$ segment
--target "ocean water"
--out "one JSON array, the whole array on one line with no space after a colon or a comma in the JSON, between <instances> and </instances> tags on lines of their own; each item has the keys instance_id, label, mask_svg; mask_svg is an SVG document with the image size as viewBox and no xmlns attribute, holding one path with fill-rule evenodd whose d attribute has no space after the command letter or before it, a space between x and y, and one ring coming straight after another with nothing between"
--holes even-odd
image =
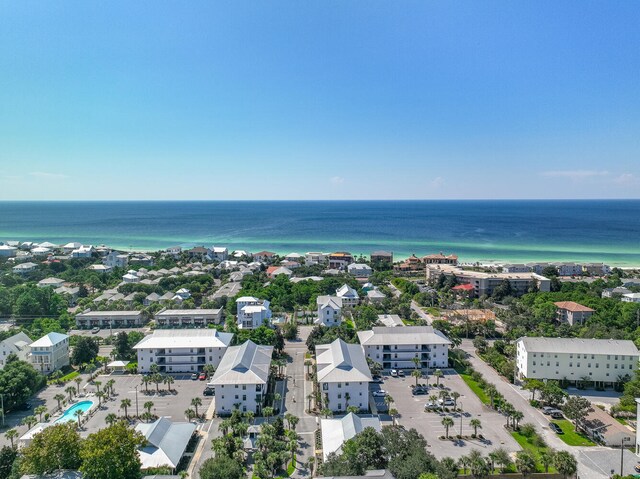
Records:
<instances>
[{"instance_id":1,"label":"ocean water","mask_svg":"<svg viewBox=\"0 0 640 479\"><path fill-rule=\"evenodd\" d=\"M157 250L171 246L220 245L252 251L267 249L278 253L345 250L366 255L377 249L391 250L397 258L441 251L458 254L462 261L603 261L612 265L625 266L640 266L640 200L557 200L519 201L181 201L155 202L0 202L0 240L47 241L58 243L76 241L88 244L103 244L128 250Z\"/></svg>"}]
</instances>

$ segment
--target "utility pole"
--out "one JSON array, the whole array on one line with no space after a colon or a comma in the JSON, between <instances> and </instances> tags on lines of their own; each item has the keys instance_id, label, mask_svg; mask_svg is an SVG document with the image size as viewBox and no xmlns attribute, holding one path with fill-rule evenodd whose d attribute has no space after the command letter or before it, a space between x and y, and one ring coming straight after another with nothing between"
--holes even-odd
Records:
<instances>
[{"instance_id":1,"label":"utility pole","mask_svg":"<svg viewBox=\"0 0 640 479\"><path fill-rule=\"evenodd\" d=\"M463 419L463 415L462 413L463 407L462 403L460 403L460 436L462 436Z\"/></svg>"},{"instance_id":2,"label":"utility pole","mask_svg":"<svg viewBox=\"0 0 640 479\"><path fill-rule=\"evenodd\" d=\"M623 465L624 447L624 443L627 442L628 442L629 438L627 437L623 437L621 440L621 450L620 469L620 476L623 476Z\"/></svg>"},{"instance_id":3,"label":"utility pole","mask_svg":"<svg viewBox=\"0 0 640 479\"><path fill-rule=\"evenodd\" d=\"M139 385L136 385L134 389L135 389L136 397L135 396L136 404L136 417L139 418L138 401L138 389Z\"/></svg>"}]
</instances>

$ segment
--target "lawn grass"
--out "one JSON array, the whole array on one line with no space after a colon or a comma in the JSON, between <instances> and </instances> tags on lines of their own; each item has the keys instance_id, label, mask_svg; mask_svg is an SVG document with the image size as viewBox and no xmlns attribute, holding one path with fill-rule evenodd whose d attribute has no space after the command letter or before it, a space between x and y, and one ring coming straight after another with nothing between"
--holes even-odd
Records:
<instances>
[{"instance_id":1,"label":"lawn grass","mask_svg":"<svg viewBox=\"0 0 640 479\"><path fill-rule=\"evenodd\" d=\"M524 436L518 432L511 432L511 434L518 443L522 448L524 450L529 452L536 458L536 462L537 472L545 472L544 467L540 464L539 459L539 455L540 451L549 449L546 447L539 447L529 442L527 437ZM549 473L553 473L557 471L551 465L549 468Z\"/></svg>"},{"instance_id":2,"label":"lawn grass","mask_svg":"<svg viewBox=\"0 0 640 479\"><path fill-rule=\"evenodd\" d=\"M431 315L435 317L440 317L440 309L435 307L426 307L422 309L424 310Z\"/></svg>"},{"instance_id":3,"label":"lawn grass","mask_svg":"<svg viewBox=\"0 0 640 479\"><path fill-rule=\"evenodd\" d=\"M458 373L463 380L485 405L489 405L491 401L489 397L480 386L476 381L474 381L470 375L462 373Z\"/></svg>"},{"instance_id":4,"label":"lawn grass","mask_svg":"<svg viewBox=\"0 0 640 479\"><path fill-rule=\"evenodd\" d=\"M557 435L562 441L571 446L595 446L595 443L587 437L579 432L576 431L574 426L572 422L568 420L564 419L565 420L558 420L552 421L560 426L564 433L565 434Z\"/></svg>"}]
</instances>

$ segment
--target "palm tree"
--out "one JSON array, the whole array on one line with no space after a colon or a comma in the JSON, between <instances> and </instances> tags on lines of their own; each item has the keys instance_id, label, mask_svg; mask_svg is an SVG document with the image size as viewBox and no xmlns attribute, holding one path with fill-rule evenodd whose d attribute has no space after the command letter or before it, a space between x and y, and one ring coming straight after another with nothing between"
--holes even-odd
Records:
<instances>
[{"instance_id":1,"label":"palm tree","mask_svg":"<svg viewBox=\"0 0 640 479\"><path fill-rule=\"evenodd\" d=\"M530 452L526 451L518 451L516 454L516 469L525 477L532 472L535 471L536 465L535 459Z\"/></svg>"},{"instance_id":2,"label":"palm tree","mask_svg":"<svg viewBox=\"0 0 640 479\"><path fill-rule=\"evenodd\" d=\"M14 446L14 439L17 438L18 434L17 430L15 429L10 429L5 433L5 437L10 440L12 449Z\"/></svg>"},{"instance_id":3,"label":"palm tree","mask_svg":"<svg viewBox=\"0 0 640 479\"><path fill-rule=\"evenodd\" d=\"M458 463L460 468L462 468L464 474L466 475L466 472L470 464L470 458L466 456L463 456L459 458Z\"/></svg>"},{"instance_id":4,"label":"palm tree","mask_svg":"<svg viewBox=\"0 0 640 479\"><path fill-rule=\"evenodd\" d=\"M445 428L445 436L448 440L449 436L449 428L453 426L454 426L454 422L452 418L447 416L443 418L441 423Z\"/></svg>"},{"instance_id":5,"label":"palm tree","mask_svg":"<svg viewBox=\"0 0 640 479\"><path fill-rule=\"evenodd\" d=\"M559 451L554 454L553 463L558 472L563 475L565 479L570 476L574 475L577 469L577 462L574 456L570 453L566 451Z\"/></svg>"},{"instance_id":6,"label":"palm tree","mask_svg":"<svg viewBox=\"0 0 640 479\"><path fill-rule=\"evenodd\" d=\"M439 393L439 398L442 402L442 411L444 412L445 405L445 401L448 396L448 395L447 391L441 390Z\"/></svg>"},{"instance_id":7,"label":"palm tree","mask_svg":"<svg viewBox=\"0 0 640 479\"><path fill-rule=\"evenodd\" d=\"M360 410L358 406L353 405L349 405L347 408L347 413L350 413L357 414L359 411Z\"/></svg>"},{"instance_id":8,"label":"palm tree","mask_svg":"<svg viewBox=\"0 0 640 479\"><path fill-rule=\"evenodd\" d=\"M454 403L454 408L457 409L457 400L459 399L460 395L461 394L456 391L453 391L451 394L451 398L453 399Z\"/></svg>"},{"instance_id":9,"label":"palm tree","mask_svg":"<svg viewBox=\"0 0 640 479\"><path fill-rule=\"evenodd\" d=\"M493 451L488 454L487 459L489 463L491 471L492 474L495 470L495 466L498 462L498 454L495 452L497 451Z\"/></svg>"},{"instance_id":10,"label":"palm tree","mask_svg":"<svg viewBox=\"0 0 640 479\"><path fill-rule=\"evenodd\" d=\"M195 417L195 412L193 409L189 408L186 410L185 411L185 415L187 418L189 422Z\"/></svg>"},{"instance_id":11,"label":"palm tree","mask_svg":"<svg viewBox=\"0 0 640 479\"><path fill-rule=\"evenodd\" d=\"M204 371L207 375L209 377L215 373L216 367L211 364L205 364L203 367L203 373Z\"/></svg>"},{"instance_id":12,"label":"palm tree","mask_svg":"<svg viewBox=\"0 0 640 479\"><path fill-rule=\"evenodd\" d=\"M80 393L80 385L82 381L82 378L80 377L76 377L74 380L77 386L77 395L81 394Z\"/></svg>"},{"instance_id":13,"label":"palm tree","mask_svg":"<svg viewBox=\"0 0 640 479\"><path fill-rule=\"evenodd\" d=\"M443 370L438 369L437 368L433 374L436 378L436 387L439 387L439 384L440 380L444 375L442 371Z\"/></svg>"},{"instance_id":14,"label":"palm tree","mask_svg":"<svg viewBox=\"0 0 640 479\"><path fill-rule=\"evenodd\" d=\"M549 451L545 449L541 449L539 452L538 457L541 464L545 469L545 472L548 473L550 465L553 463L554 459L554 453L553 451Z\"/></svg>"},{"instance_id":15,"label":"palm tree","mask_svg":"<svg viewBox=\"0 0 640 479\"><path fill-rule=\"evenodd\" d=\"M105 396L106 395L104 391L99 391L96 393L96 397L98 397L99 401L99 407L101 407L102 403L102 401Z\"/></svg>"},{"instance_id":16,"label":"palm tree","mask_svg":"<svg viewBox=\"0 0 640 479\"><path fill-rule=\"evenodd\" d=\"M199 418L198 407L202 405L202 401L200 397L193 397L191 401L191 406L194 406L195 410L195 414L197 418L198 416Z\"/></svg>"},{"instance_id":17,"label":"palm tree","mask_svg":"<svg viewBox=\"0 0 640 479\"><path fill-rule=\"evenodd\" d=\"M163 382L164 379L162 374L158 373L156 373L152 375L152 380L156 385L156 390L159 395L159 384Z\"/></svg>"},{"instance_id":18,"label":"palm tree","mask_svg":"<svg viewBox=\"0 0 640 479\"><path fill-rule=\"evenodd\" d=\"M110 413L106 416L105 420L108 425L111 426L117 421L117 415L114 413Z\"/></svg>"},{"instance_id":19,"label":"palm tree","mask_svg":"<svg viewBox=\"0 0 640 479\"><path fill-rule=\"evenodd\" d=\"M485 388L484 392L490 399L490 404L491 408L494 408L494 399L497 394L497 390L493 384L488 384Z\"/></svg>"},{"instance_id":20,"label":"palm tree","mask_svg":"<svg viewBox=\"0 0 640 479\"><path fill-rule=\"evenodd\" d=\"M479 479L487 477L489 475L490 471L489 463L484 459L479 451L474 449L470 452L469 457L471 473L474 478Z\"/></svg>"},{"instance_id":21,"label":"palm tree","mask_svg":"<svg viewBox=\"0 0 640 479\"><path fill-rule=\"evenodd\" d=\"M498 448L493 452L494 458L495 463L501 466L501 471L503 474L510 465L511 465L512 461L509 453L506 449L502 448Z\"/></svg>"},{"instance_id":22,"label":"palm tree","mask_svg":"<svg viewBox=\"0 0 640 479\"><path fill-rule=\"evenodd\" d=\"M389 415L391 416L392 420L392 425L395 425L395 420L399 413L397 409L396 408L392 408L390 409L389 410Z\"/></svg>"},{"instance_id":23,"label":"palm tree","mask_svg":"<svg viewBox=\"0 0 640 479\"><path fill-rule=\"evenodd\" d=\"M167 385L167 389L170 393L171 389L171 385L175 382L175 380L172 376L168 375L166 375L163 380L163 382Z\"/></svg>"},{"instance_id":24,"label":"palm tree","mask_svg":"<svg viewBox=\"0 0 640 479\"><path fill-rule=\"evenodd\" d=\"M411 359L414 364L416 370L420 369L421 363L420 357L416 356Z\"/></svg>"},{"instance_id":25,"label":"palm tree","mask_svg":"<svg viewBox=\"0 0 640 479\"><path fill-rule=\"evenodd\" d=\"M57 401L58 410L59 409L61 409L61 403L65 398L66 397L62 394L59 393L55 395L53 399Z\"/></svg>"},{"instance_id":26,"label":"palm tree","mask_svg":"<svg viewBox=\"0 0 640 479\"><path fill-rule=\"evenodd\" d=\"M512 418L514 430L520 429L519 428L519 422L524 418L524 414L520 411L515 410L512 414Z\"/></svg>"},{"instance_id":27,"label":"palm tree","mask_svg":"<svg viewBox=\"0 0 640 479\"><path fill-rule=\"evenodd\" d=\"M321 412L321 414L326 418L332 417L333 413L329 408L324 408Z\"/></svg>"},{"instance_id":28,"label":"palm tree","mask_svg":"<svg viewBox=\"0 0 640 479\"><path fill-rule=\"evenodd\" d=\"M121 400L120 408L123 409L124 409L126 419L127 417L128 419L128 407L130 407L132 403L130 399L126 398Z\"/></svg>"},{"instance_id":29,"label":"palm tree","mask_svg":"<svg viewBox=\"0 0 640 479\"><path fill-rule=\"evenodd\" d=\"M39 422L42 422L42 416L47 412L47 408L43 405L42 405L35 408L34 411L35 414L39 415Z\"/></svg>"},{"instance_id":30,"label":"palm tree","mask_svg":"<svg viewBox=\"0 0 640 479\"><path fill-rule=\"evenodd\" d=\"M314 393L313 395L312 393L307 395L308 405L308 412L311 412L311 403L314 398Z\"/></svg>"},{"instance_id":31,"label":"palm tree","mask_svg":"<svg viewBox=\"0 0 640 479\"><path fill-rule=\"evenodd\" d=\"M509 403L507 403L502 407L502 412L506 417L507 418L506 427L510 427L510 420L512 416L515 412L515 408Z\"/></svg>"},{"instance_id":32,"label":"palm tree","mask_svg":"<svg viewBox=\"0 0 640 479\"><path fill-rule=\"evenodd\" d=\"M480 420L476 418L470 420L470 425L474 430L474 436L477 436L477 431L478 429L482 429L482 425Z\"/></svg>"},{"instance_id":33,"label":"palm tree","mask_svg":"<svg viewBox=\"0 0 640 479\"><path fill-rule=\"evenodd\" d=\"M151 422L152 418L153 420L153 416L150 412L146 411L142 414L142 419L146 422Z\"/></svg>"},{"instance_id":34,"label":"palm tree","mask_svg":"<svg viewBox=\"0 0 640 479\"><path fill-rule=\"evenodd\" d=\"M287 421L290 430L295 431L296 426L299 421L298 417L290 413L286 413L288 414L285 414L285 420Z\"/></svg>"},{"instance_id":35,"label":"palm tree","mask_svg":"<svg viewBox=\"0 0 640 479\"><path fill-rule=\"evenodd\" d=\"M348 409L349 405L349 401L351 398L350 393L346 392L345 395L345 409Z\"/></svg>"},{"instance_id":36,"label":"palm tree","mask_svg":"<svg viewBox=\"0 0 640 479\"><path fill-rule=\"evenodd\" d=\"M416 387L418 386L418 382L422 375L421 371L417 369L416 369L411 372L411 377L412 375L415 379L415 383Z\"/></svg>"},{"instance_id":37,"label":"palm tree","mask_svg":"<svg viewBox=\"0 0 640 479\"><path fill-rule=\"evenodd\" d=\"M274 411L273 407L266 406L268 407L264 407L262 411L263 416L267 419L267 423L271 423L270 422L269 418L274 415Z\"/></svg>"},{"instance_id":38,"label":"palm tree","mask_svg":"<svg viewBox=\"0 0 640 479\"><path fill-rule=\"evenodd\" d=\"M76 389L72 386L68 386L65 390L65 391L69 396L69 402L71 402L76 391Z\"/></svg>"},{"instance_id":39,"label":"palm tree","mask_svg":"<svg viewBox=\"0 0 640 479\"><path fill-rule=\"evenodd\" d=\"M255 413L252 411L248 411L244 413L244 415L248 423L249 424L253 424L254 419L255 417Z\"/></svg>"},{"instance_id":40,"label":"palm tree","mask_svg":"<svg viewBox=\"0 0 640 479\"><path fill-rule=\"evenodd\" d=\"M394 403L394 401L393 397L388 394L386 394L384 398L384 401L387 407L387 409L390 409L390 405Z\"/></svg>"},{"instance_id":41,"label":"palm tree","mask_svg":"<svg viewBox=\"0 0 640 479\"><path fill-rule=\"evenodd\" d=\"M100 387L102 384L102 382L100 381L94 381L94 385L96 386L97 390L97 392L100 392Z\"/></svg>"},{"instance_id":42,"label":"palm tree","mask_svg":"<svg viewBox=\"0 0 640 479\"><path fill-rule=\"evenodd\" d=\"M114 395L115 393L114 389L115 381L114 379L109 379L105 385L105 387L109 390L109 394L111 395Z\"/></svg>"},{"instance_id":43,"label":"palm tree","mask_svg":"<svg viewBox=\"0 0 640 479\"><path fill-rule=\"evenodd\" d=\"M438 397L435 395L431 395L427 398L429 399L429 403L433 405L432 407L434 408L438 407L437 406Z\"/></svg>"},{"instance_id":44,"label":"palm tree","mask_svg":"<svg viewBox=\"0 0 640 479\"><path fill-rule=\"evenodd\" d=\"M153 408L154 404L152 401L147 401L143 404L143 408L148 411L147 412L151 413L151 409Z\"/></svg>"},{"instance_id":45,"label":"palm tree","mask_svg":"<svg viewBox=\"0 0 640 479\"><path fill-rule=\"evenodd\" d=\"M23 417L22 424L27 426L28 429L30 429L38 422L36 417L32 415L31 415L24 418Z\"/></svg>"},{"instance_id":46,"label":"palm tree","mask_svg":"<svg viewBox=\"0 0 640 479\"><path fill-rule=\"evenodd\" d=\"M81 426L81 418L84 414L84 411L80 409L76 409L74 412L74 415L77 419L78 423L78 427L80 430Z\"/></svg>"}]
</instances>

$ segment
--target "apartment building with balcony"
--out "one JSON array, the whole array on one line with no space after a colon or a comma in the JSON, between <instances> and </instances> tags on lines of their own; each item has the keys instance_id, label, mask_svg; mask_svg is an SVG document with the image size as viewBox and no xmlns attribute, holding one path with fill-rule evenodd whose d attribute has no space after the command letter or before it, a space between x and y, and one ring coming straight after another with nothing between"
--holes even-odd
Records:
<instances>
[{"instance_id":1,"label":"apartment building with balcony","mask_svg":"<svg viewBox=\"0 0 640 479\"><path fill-rule=\"evenodd\" d=\"M90 329L95 327L106 328L117 328L138 327L143 325L143 316L141 311L134 310L122 311L94 311L87 309L81 313L77 314L75 319L77 327L81 329Z\"/></svg>"},{"instance_id":2,"label":"apartment building with balcony","mask_svg":"<svg viewBox=\"0 0 640 479\"><path fill-rule=\"evenodd\" d=\"M168 309L164 308L154 315L154 319L157 327L162 328L204 328L211 324L221 324L223 316L223 311L221 308L215 309Z\"/></svg>"},{"instance_id":3,"label":"apartment building with balcony","mask_svg":"<svg viewBox=\"0 0 640 479\"><path fill-rule=\"evenodd\" d=\"M142 339L134 348L137 352L138 362L138 370L142 373L149 373L153 364L157 364L160 372L168 373L187 372L192 373L202 371L205 365L209 364L218 367L233 337L232 333L219 332L214 329L181 329L177 330L155 330L154 333Z\"/></svg>"},{"instance_id":4,"label":"apartment building with balcony","mask_svg":"<svg viewBox=\"0 0 640 479\"><path fill-rule=\"evenodd\" d=\"M441 332L430 326L408 326L404 327L374 327L368 331L358 331L358 337L366 357L380 364L385 370L392 369L413 369L417 367L414 358L420 358L420 369L444 368L448 366L448 352L452 342Z\"/></svg>"},{"instance_id":5,"label":"apartment building with balcony","mask_svg":"<svg viewBox=\"0 0 640 479\"><path fill-rule=\"evenodd\" d=\"M368 410L369 384L372 380L371 373L361 346L356 344L348 344L339 338L331 343L316 346L317 381L322 395L323 404L331 410L337 412L346 411L349 406L355 406L364 411Z\"/></svg>"},{"instance_id":6,"label":"apartment building with balcony","mask_svg":"<svg viewBox=\"0 0 640 479\"><path fill-rule=\"evenodd\" d=\"M69 336L60 333L52 332L29 344L30 352L28 358L34 369L44 374L49 374L65 366L69 365Z\"/></svg>"},{"instance_id":7,"label":"apartment building with balcony","mask_svg":"<svg viewBox=\"0 0 640 479\"><path fill-rule=\"evenodd\" d=\"M215 411L217 415L229 415L236 408L243 412L251 411L259 415L262 410L268 388L271 361L273 346L258 345L249 340L241 345L228 348L221 362L209 384L215 390Z\"/></svg>"}]
</instances>

